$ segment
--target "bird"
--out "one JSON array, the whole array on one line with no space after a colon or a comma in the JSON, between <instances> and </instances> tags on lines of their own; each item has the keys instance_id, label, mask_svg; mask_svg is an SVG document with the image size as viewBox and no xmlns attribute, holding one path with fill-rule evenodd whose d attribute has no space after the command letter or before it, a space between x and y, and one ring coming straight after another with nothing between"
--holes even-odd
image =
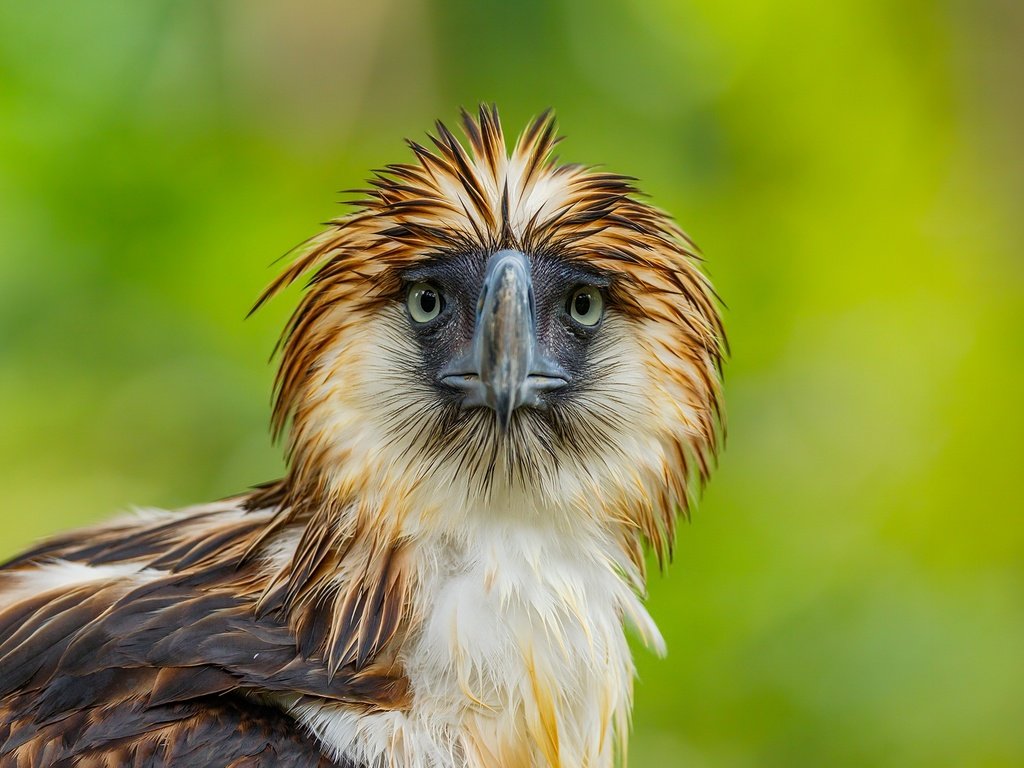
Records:
<instances>
[{"instance_id":1,"label":"bird","mask_svg":"<svg viewBox=\"0 0 1024 768\"><path fill-rule=\"evenodd\" d=\"M461 139L439 120L424 142L408 141L409 160L383 167L348 201L352 207L298 249L256 302L253 311L295 282L304 288L278 342L271 425L287 456L281 478L223 500L172 511L147 509L46 540L0 565L0 766L315 766L341 768L598 768L622 764L628 747L635 669L629 636L661 654L665 644L644 604L648 564L669 562L678 521L687 516L714 467L725 435L721 369L728 354L722 307L697 248L671 216L648 202L633 178L556 157L560 136L550 109L534 119L508 144L496 106L484 104L476 113L460 111Z\"/></svg>"}]
</instances>

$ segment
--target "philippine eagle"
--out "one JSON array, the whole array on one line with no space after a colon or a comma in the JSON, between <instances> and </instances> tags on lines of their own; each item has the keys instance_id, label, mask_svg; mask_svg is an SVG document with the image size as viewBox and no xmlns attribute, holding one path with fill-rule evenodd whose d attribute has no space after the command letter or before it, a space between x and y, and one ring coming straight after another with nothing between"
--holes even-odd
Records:
<instances>
[{"instance_id":1,"label":"philippine eagle","mask_svg":"<svg viewBox=\"0 0 1024 768\"><path fill-rule=\"evenodd\" d=\"M496 109L483 106L476 117L462 113L465 146L440 122L431 148L409 141L415 159L377 171L350 214L332 221L268 288L256 306L299 279L307 288L282 337L272 426L287 438L286 476L234 498L173 512L149 511L49 540L0 566L0 766L345 766L349 768L600 768L620 761L629 726L634 668L625 633L628 626L657 651L663 643L643 605L645 544L664 557L694 485L706 480L721 437L720 369L726 346L717 301L688 237L666 214L644 201L628 177L554 159L555 123L548 112L530 123L508 153Z\"/></svg>"}]
</instances>

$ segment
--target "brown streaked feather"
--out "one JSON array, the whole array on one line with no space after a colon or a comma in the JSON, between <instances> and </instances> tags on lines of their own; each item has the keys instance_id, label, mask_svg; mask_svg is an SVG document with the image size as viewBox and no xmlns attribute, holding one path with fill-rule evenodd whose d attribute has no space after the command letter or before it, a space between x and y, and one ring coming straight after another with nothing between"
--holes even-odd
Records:
<instances>
[{"instance_id":1,"label":"brown streaked feather","mask_svg":"<svg viewBox=\"0 0 1024 768\"><path fill-rule=\"evenodd\" d=\"M177 765L198 768L358 768L350 763L337 763L324 756L313 738L300 732L282 711L250 700L220 697L162 706L145 706L137 699L71 711L58 721L41 720L29 696L0 701L0 768L86 768L92 766L107 768L170 768Z\"/></svg>"},{"instance_id":2,"label":"brown streaked feather","mask_svg":"<svg viewBox=\"0 0 1024 768\"><path fill-rule=\"evenodd\" d=\"M328 502L322 502L311 510L298 501L280 515L287 523L276 521L274 525L302 525L302 533L291 562L268 581L259 599L257 611L260 615L279 614L286 616L304 654L325 659L330 677L349 665L360 671L372 664L400 632L405 621L410 586L401 544L366 521L367 512L340 509ZM356 563L347 582L339 583L332 578L342 570L342 562Z\"/></svg>"},{"instance_id":3,"label":"brown streaked feather","mask_svg":"<svg viewBox=\"0 0 1024 768\"><path fill-rule=\"evenodd\" d=\"M256 606L269 581L258 556L245 559L254 541L273 518L264 510L239 516L235 508L146 523L121 523L55 539L10 562L0 573L0 595L12 595L0 609L0 722L8 735L0 739L0 765L43 764L4 756L27 754L18 745L34 729L55 728L70 717L113 708L144 723L157 710L167 713L214 696L229 703L247 695L340 702L373 710L407 707L408 687L399 667L380 653L328 666L322 648L304 649L288 610L259 613ZM24 596L17 588L21 580L31 580L38 567L60 562L75 562L95 566L130 563L145 572L136 579L108 577ZM331 626L330 606L303 606L313 620ZM208 727L195 706L179 731ZM382 644L368 644L354 626L351 638L338 638L340 644L360 643L379 651ZM59 755L42 734L36 747L42 755ZM106 753L82 752L84 764ZM70 750L76 741L66 734L63 743ZM244 765L272 765L258 760Z\"/></svg>"}]
</instances>

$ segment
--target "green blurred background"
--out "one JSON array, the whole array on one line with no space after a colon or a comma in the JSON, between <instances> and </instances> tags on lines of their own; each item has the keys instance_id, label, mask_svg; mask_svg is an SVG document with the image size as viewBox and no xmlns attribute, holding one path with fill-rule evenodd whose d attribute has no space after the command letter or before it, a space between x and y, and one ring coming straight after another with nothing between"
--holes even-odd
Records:
<instances>
[{"instance_id":1,"label":"green blurred background","mask_svg":"<svg viewBox=\"0 0 1024 768\"><path fill-rule=\"evenodd\" d=\"M498 102L510 134L535 112L554 105L567 138L561 155L638 176L658 204L673 211L706 252L709 270L727 303L733 357L726 372L731 439L693 524L682 527L674 568L651 582L651 606L670 643L667 661L641 654L631 763L636 766L1024 766L1024 506L1021 502L1024 371L1024 5L1014 0L674 2L262 2L176 2L0 3L0 347L2 556L58 529L88 523L134 504L172 506L223 496L278 474L281 452L267 438L271 348L295 293L242 322L277 258L337 212L338 189L358 186L370 168L410 157L401 140L484 100Z\"/></svg>"}]
</instances>

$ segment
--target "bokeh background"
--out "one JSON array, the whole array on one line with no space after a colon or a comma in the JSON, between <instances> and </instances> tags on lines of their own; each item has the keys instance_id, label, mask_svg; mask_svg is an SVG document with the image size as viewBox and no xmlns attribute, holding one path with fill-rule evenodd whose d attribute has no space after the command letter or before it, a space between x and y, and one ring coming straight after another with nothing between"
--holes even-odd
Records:
<instances>
[{"instance_id":1,"label":"bokeh background","mask_svg":"<svg viewBox=\"0 0 1024 768\"><path fill-rule=\"evenodd\" d=\"M1019 766L1024 764L1024 511L1021 497L1024 418L1024 5L1014 0L854 0L465 2L438 0L273 3L262 0L135 2L0 3L0 556L64 527L89 523L134 504L171 506L220 497L277 475L282 462L266 431L272 368L266 361L295 293L242 322L248 307L274 271L269 264L339 211L337 190L359 185L369 169L410 157L401 138L422 136L436 117L454 121L458 106L496 100L510 132L547 105L556 107L566 136L561 156L639 176L657 203L675 213L706 253L708 268L726 302L733 357L727 368L729 445L693 522L681 529L675 565L651 583L651 604L671 647L664 662L641 652L631 763L636 766Z\"/></svg>"}]
</instances>

